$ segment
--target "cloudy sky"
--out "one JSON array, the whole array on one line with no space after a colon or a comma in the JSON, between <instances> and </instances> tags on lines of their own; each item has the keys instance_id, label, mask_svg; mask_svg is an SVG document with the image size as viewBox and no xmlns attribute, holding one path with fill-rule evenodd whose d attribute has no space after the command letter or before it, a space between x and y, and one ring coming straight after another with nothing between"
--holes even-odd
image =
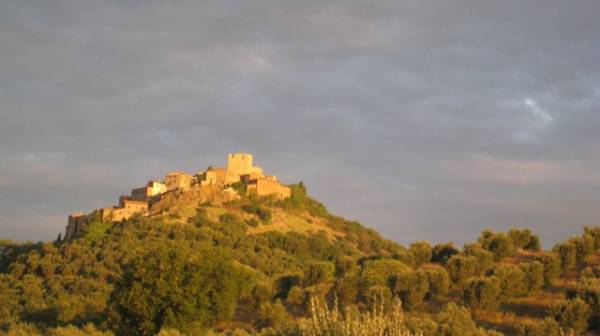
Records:
<instances>
[{"instance_id":1,"label":"cloudy sky","mask_svg":"<svg viewBox=\"0 0 600 336\"><path fill-rule=\"evenodd\" d=\"M0 0L0 237L22 240L49 240L64 230L68 213L115 203L119 195L170 170L181 169L193 172L211 165L223 165L228 152L243 151L254 153L256 163L286 182L304 181L313 195L333 212L362 222L401 244L423 238L434 242L474 240L482 229L506 230L511 227L528 227L539 233L546 247L580 231L583 226L600 224L600 0L408 1L62 1Z\"/></svg>"}]
</instances>

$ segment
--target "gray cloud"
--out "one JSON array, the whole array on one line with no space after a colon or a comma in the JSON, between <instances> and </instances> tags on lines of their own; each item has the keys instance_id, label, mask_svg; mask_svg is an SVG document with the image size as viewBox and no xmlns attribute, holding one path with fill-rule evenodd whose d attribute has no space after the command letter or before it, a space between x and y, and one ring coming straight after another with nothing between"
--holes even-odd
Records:
<instances>
[{"instance_id":1,"label":"gray cloud","mask_svg":"<svg viewBox=\"0 0 600 336\"><path fill-rule=\"evenodd\" d=\"M416 239L470 241L484 228L501 230L514 226L532 227L548 245L580 231L583 225L598 225L600 131L600 39L599 3L595 0L561 1L377 1L288 2L158 1L0 1L0 236L17 239L50 239L63 229L68 212L111 204L119 194L175 168L193 171L224 162L225 153L246 150L256 154L257 163L289 182L305 180L315 196L339 214L355 219L404 244Z\"/></svg>"}]
</instances>

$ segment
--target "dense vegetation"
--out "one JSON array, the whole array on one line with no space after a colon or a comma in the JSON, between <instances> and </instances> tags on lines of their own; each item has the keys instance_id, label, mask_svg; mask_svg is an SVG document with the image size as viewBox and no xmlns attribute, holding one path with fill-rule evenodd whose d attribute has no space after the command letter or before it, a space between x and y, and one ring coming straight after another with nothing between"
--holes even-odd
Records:
<instances>
[{"instance_id":1,"label":"dense vegetation","mask_svg":"<svg viewBox=\"0 0 600 336\"><path fill-rule=\"evenodd\" d=\"M199 204L187 224L166 223L163 217L139 217L115 224L95 222L80 236L67 241L22 244L6 241L0 243L0 334L17 335L179 335L227 334L300 335L490 335L504 334L530 336L592 333L600 328L600 228L586 228L582 234L543 252L538 238L527 229L513 229L506 233L483 232L477 241L458 249L449 243L432 246L426 241L415 242L407 248L387 240L359 224L329 214L323 205L309 197L304 185L292 185L292 198L285 200L247 198L219 206L219 217L211 216L212 204ZM275 211L282 211L291 216L301 215L324 224L321 232L253 230L270 226Z\"/></svg>"}]
</instances>

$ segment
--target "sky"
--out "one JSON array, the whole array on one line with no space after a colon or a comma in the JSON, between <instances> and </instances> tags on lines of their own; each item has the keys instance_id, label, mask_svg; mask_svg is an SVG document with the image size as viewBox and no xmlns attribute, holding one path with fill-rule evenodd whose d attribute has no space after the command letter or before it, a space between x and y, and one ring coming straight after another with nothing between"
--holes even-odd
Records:
<instances>
[{"instance_id":1,"label":"sky","mask_svg":"<svg viewBox=\"0 0 600 336\"><path fill-rule=\"evenodd\" d=\"M530 0L308 1L160 1L0 0L0 237L18 240L51 240L64 230L68 213L116 204L118 196L172 170L196 171L225 164L228 152L251 152L256 164L288 183L303 181L313 196L325 204L331 212L357 221L404 245L416 240L463 243L475 240L480 231L527 227L537 233L546 247L580 233L583 226L600 224L600 0Z\"/></svg>"}]
</instances>

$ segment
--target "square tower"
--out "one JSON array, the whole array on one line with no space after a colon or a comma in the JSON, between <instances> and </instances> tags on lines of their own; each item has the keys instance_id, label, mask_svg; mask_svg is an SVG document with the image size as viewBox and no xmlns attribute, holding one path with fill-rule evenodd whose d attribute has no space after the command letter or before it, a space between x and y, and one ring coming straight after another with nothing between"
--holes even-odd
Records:
<instances>
[{"instance_id":1,"label":"square tower","mask_svg":"<svg viewBox=\"0 0 600 336\"><path fill-rule=\"evenodd\" d=\"M249 174L253 172L253 157L251 154L243 153L237 153L233 154L229 154L228 157L227 170L232 173L238 175L245 175Z\"/></svg>"}]
</instances>

